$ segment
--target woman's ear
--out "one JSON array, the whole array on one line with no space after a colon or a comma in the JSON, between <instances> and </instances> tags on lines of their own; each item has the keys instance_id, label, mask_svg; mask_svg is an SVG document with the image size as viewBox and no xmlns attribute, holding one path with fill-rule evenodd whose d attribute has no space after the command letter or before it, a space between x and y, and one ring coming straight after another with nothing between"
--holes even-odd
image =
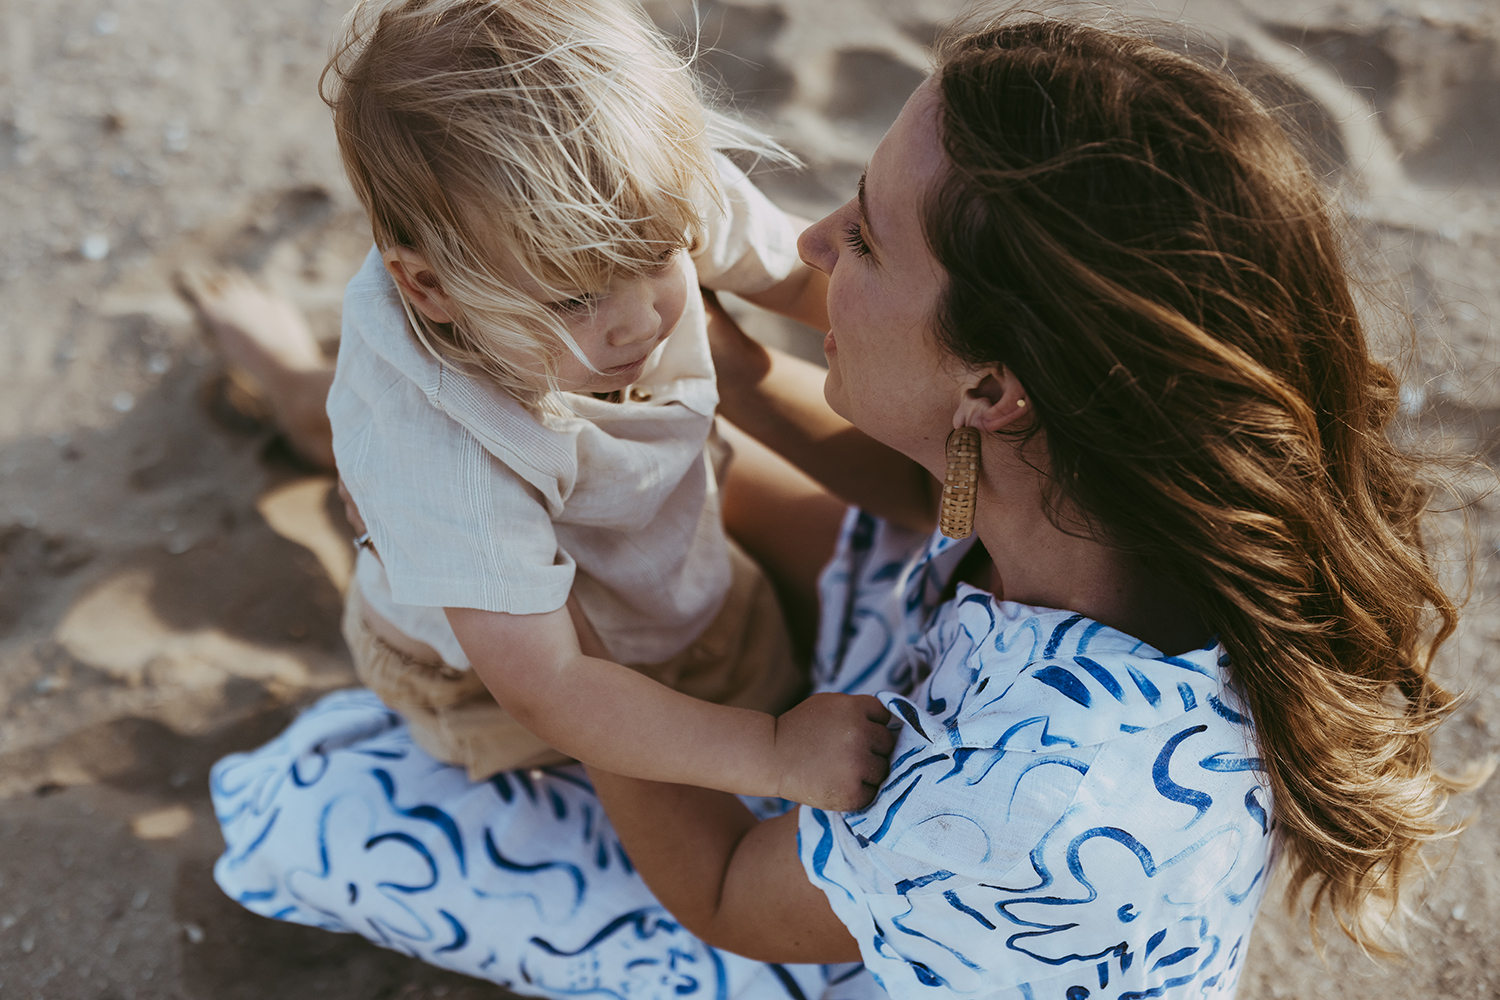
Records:
<instances>
[{"instance_id":1,"label":"woman's ear","mask_svg":"<svg viewBox=\"0 0 1500 1000\"><path fill-rule=\"evenodd\" d=\"M410 247L396 246L383 251L382 257L386 268L411 305L430 321L444 324L453 322L456 310L452 301L443 289L437 276L420 253Z\"/></svg>"},{"instance_id":2,"label":"woman's ear","mask_svg":"<svg viewBox=\"0 0 1500 1000\"><path fill-rule=\"evenodd\" d=\"M986 433L992 433L1029 416L1029 401L1021 384L1006 367L982 369L972 373L965 383L964 393L954 414L954 428L972 426Z\"/></svg>"}]
</instances>

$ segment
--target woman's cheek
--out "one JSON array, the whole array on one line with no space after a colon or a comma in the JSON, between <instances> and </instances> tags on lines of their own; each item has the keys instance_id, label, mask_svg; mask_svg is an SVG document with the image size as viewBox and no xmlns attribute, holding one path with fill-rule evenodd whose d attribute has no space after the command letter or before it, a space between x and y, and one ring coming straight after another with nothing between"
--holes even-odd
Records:
<instances>
[{"instance_id":1,"label":"woman's cheek","mask_svg":"<svg viewBox=\"0 0 1500 1000\"><path fill-rule=\"evenodd\" d=\"M856 329L855 320L851 315L850 298L847 282L841 279L840 273L836 270L829 280L826 302L831 333L836 337L842 336L845 329Z\"/></svg>"}]
</instances>

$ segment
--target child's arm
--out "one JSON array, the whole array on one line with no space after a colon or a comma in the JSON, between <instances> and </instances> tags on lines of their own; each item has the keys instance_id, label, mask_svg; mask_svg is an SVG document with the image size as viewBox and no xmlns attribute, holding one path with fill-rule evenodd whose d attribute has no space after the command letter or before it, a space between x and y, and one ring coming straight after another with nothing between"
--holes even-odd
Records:
<instances>
[{"instance_id":1,"label":"child's arm","mask_svg":"<svg viewBox=\"0 0 1500 1000\"><path fill-rule=\"evenodd\" d=\"M874 697L817 694L777 718L762 712L707 703L673 690L619 664L585 654L567 607L546 614L518 615L449 607L446 614L474 669L498 701L525 727L556 749L579 760L624 775L664 782L692 784L739 794L782 797L828 809L851 810L868 803L885 776L893 738L885 726L890 714Z\"/></svg>"},{"instance_id":2,"label":"child's arm","mask_svg":"<svg viewBox=\"0 0 1500 1000\"><path fill-rule=\"evenodd\" d=\"M930 531L937 525L938 483L924 467L872 438L833 411L824 400L823 385L827 373L823 368L766 347L745 334L711 296L706 294L709 337L718 379L720 415L774 450L841 499L896 524L919 531Z\"/></svg>"}]
</instances>

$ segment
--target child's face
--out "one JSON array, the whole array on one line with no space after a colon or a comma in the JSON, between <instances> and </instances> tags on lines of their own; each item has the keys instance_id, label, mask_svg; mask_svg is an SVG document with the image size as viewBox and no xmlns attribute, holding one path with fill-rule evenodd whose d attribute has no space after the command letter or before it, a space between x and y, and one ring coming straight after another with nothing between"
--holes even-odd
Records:
<instances>
[{"instance_id":1,"label":"child's face","mask_svg":"<svg viewBox=\"0 0 1500 1000\"><path fill-rule=\"evenodd\" d=\"M564 351L557 364L558 387L564 391L609 392L632 385L643 372L646 360L659 343L674 330L684 312L691 284L686 273L686 255L680 250L666 256L658 270L643 276L617 279L603 294L574 298L549 293L512 261L506 277L556 314L597 371L591 370L570 352ZM458 310L423 257L412 248L396 246L384 252L386 267L413 307L434 323L451 323Z\"/></svg>"},{"instance_id":2,"label":"child's face","mask_svg":"<svg viewBox=\"0 0 1500 1000\"><path fill-rule=\"evenodd\" d=\"M685 272L686 254L679 250L668 257L658 271L642 276L616 279L604 293L582 298L551 299L539 296L541 302L559 315L577 344L599 373L591 371L569 351L557 363L557 381L562 390L598 393L623 389L639 379L649 355L676 327L686 307L689 284Z\"/></svg>"}]
</instances>

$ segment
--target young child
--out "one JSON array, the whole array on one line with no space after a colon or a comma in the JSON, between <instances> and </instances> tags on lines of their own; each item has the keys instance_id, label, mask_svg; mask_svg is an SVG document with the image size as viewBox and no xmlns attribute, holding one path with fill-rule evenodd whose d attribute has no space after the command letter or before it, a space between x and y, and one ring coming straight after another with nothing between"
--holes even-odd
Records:
<instances>
[{"instance_id":1,"label":"young child","mask_svg":"<svg viewBox=\"0 0 1500 1000\"><path fill-rule=\"evenodd\" d=\"M328 406L339 473L368 530L344 624L361 679L406 719L422 748L476 777L573 758L619 773L847 810L865 804L886 772L887 714L875 699L822 694L784 712L804 691L773 593L757 566L726 539L719 514L714 419L717 398L699 283L824 326L823 277L797 261L792 226L712 145L754 135L701 108L687 71L628 0L404 0L356 7L347 41L324 74L347 172L371 219L377 245L346 292L342 343Z\"/></svg>"}]
</instances>

